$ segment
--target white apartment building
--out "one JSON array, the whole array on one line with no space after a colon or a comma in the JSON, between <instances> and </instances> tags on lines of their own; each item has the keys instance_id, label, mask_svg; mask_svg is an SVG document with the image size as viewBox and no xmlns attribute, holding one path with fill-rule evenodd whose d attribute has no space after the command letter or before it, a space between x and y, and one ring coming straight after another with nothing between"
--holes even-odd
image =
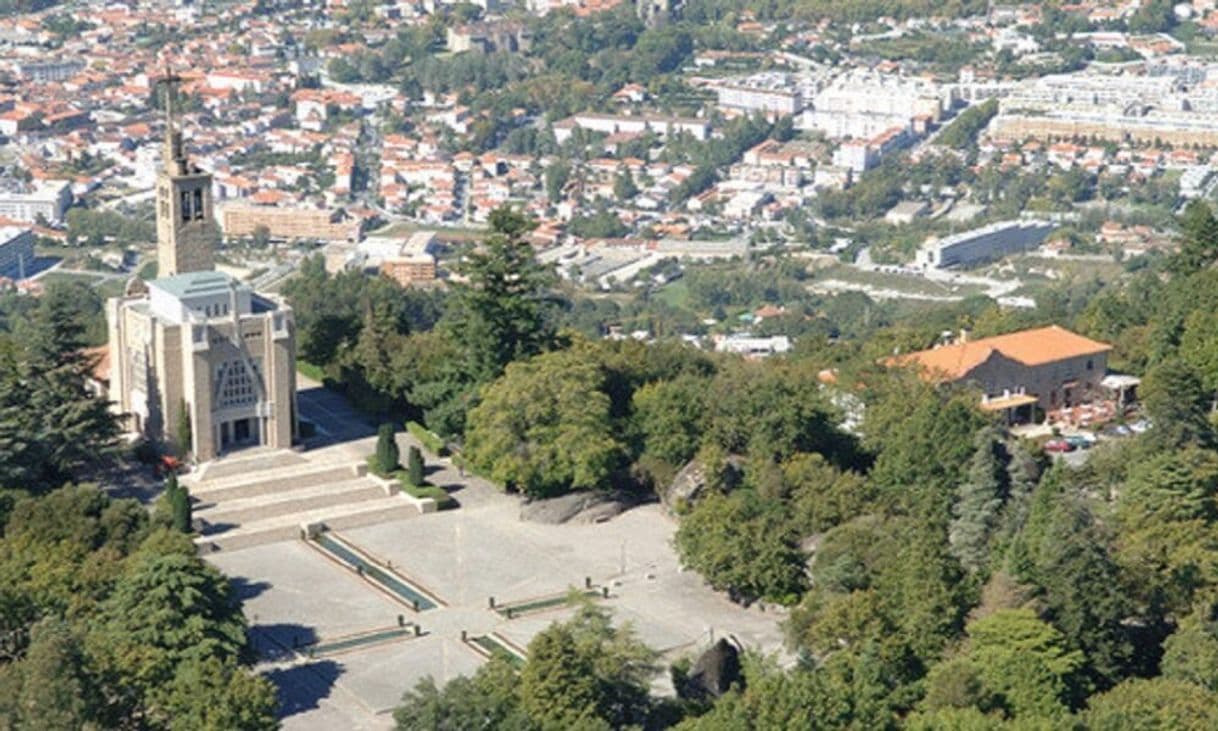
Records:
<instances>
[{"instance_id":1,"label":"white apartment building","mask_svg":"<svg viewBox=\"0 0 1218 731\"><path fill-rule=\"evenodd\" d=\"M716 87L719 107L771 114L793 115L799 112L803 107L802 93L790 74L770 72L727 80Z\"/></svg>"},{"instance_id":2,"label":"white apartment building","mask_svg":"<svg viewBox=\"0 0 1218 731\"><path fill-rule=\"evenodd\" d=\"M36 222L40 217L50 223L58 224L63 222L64 216L73 199L70 182L63 180L46 180L33 186L17 185L9 185L0 191L0 217L31 223Z\"/></svg>"},{"instance_id":3,"label":"white apartment building","mask_svg":"<svg viewBox=\"0 0 1218 731\"><path fill-rule=\"evenodd\" d=\"M944 238L930 238L916 254L916 263L926 268L945 268L968 265L997 259L1010 254L1026 251L1036 248L1056 226L1050 222L1041 220L1016 220L997 223Z\"/></svg>"},{"instance_id":4,"label":"white apartment building","mask_svg":"<svg viewBox=\"0 0 1218 731\"><path fill-rule=\"evenodd\" d=\"M575 128L608 134L617 134L622 133L641 134L649 131L662 137L672 134L686 133L703 142L710 137L711 126L708 121L696 118L680 117L609 115L588 113L573 116L555 123L552 128L557 142L561 144L572 135Z\"/></svg>"},{"instance_id":5,"label":"white apartment building","mask_svg":"<svg viewBox=\"0 0 1218 731\"><path fill-rule=\"evenodd\" d=\"M870 72L856 72L843 75L816 94L810 103L813 109L823 112L851 115L886 115L909 119L918 116L927 116L936 121L955 104L957 93L953 87L938 84L932 81Z\"/></svg>"},{"instance_id":6,"label":"white apartment building","mask_svg":"<svg viewBox=\"0 0 1218 731\"><path fill-rule=\"evenodd\" d=\"M910 117L886 114L832 112L816 109L807 109L799 117L796 127L805 130L819 130L830 138L869 138L893 128L910 128Z\"/></svg>"}]
</instances>

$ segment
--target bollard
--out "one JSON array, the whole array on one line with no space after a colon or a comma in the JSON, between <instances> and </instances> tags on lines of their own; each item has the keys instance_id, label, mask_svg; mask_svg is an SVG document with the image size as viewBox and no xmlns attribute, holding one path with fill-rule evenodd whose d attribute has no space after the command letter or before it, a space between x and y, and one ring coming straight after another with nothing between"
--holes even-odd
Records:
<instances>
[{"instance_id":1,"label":"bollard","mask_svg":"<svg viewBox=\"0 0 1218 731\"><path fill-rule=\"evenodd\" d=\"M495 609L495 598L492 596L488 598L488 604L490 609Z\"/></svg>"},{"instance_id":2,"label":"bollard","mask_svg":"<svg viewBox=\"0 0 1218 731\"><path fill-rule=\"evenodd\" d=\"M609 588L608 586L604 586L603 588L602 586L602 598L607 599L609 598Z\"/></svg>"},{"instance_id":3,"label":"bollard","mask_svg":"<svg viewBox=\"0 0 1218 731\"><path fill-rule=\"evenodd\" d=\"M467 632L465 629L461 630L461 641L466 643L468 639Z\"/></svg>"},{"instance_id":4,"label":"bollard","mask_svg":"<svg viewBox=\"0 0 1218 731\"><path fill-rule=\"evenodd\" d=\"M416 598L411 600L413 609L416 613L420 612L420 607L419 602Z\"/></svg>"},{"instance_id":5,"label":"bollard","mask_svg":"<svg viewBox=\"0 0 1218 731\"><path fill-rule=\"evenodd\" d=\"M419 638L421 635L421 626L414 624L413 626L414 636Z\"/></svg>"},{"instance_id":6,"label":"bollard","mask_svg":"<svg viewBox=\"0 0 1218 731\"><path fill-rule=\"evenodd\" d=\"M364 576L364 572L363 567L362 565L356 565L356 574L362 577Z\"/></svg>"},{"instance_id":7,"label":"bollard","mask_svg":"<svg viewBox=\"0 0 1218 731\"><path fill-rule=\"evenodd\" d=\"M592 586L591 578L587 576L585 578L585 588L589 590Z\"/></svg>"},{"instance_id":8,"label":"bollard","mask_svg":"<svg viewBox=\"0 0 1218 731\"><path fill-rule=\"evenodd\" d=\"M404 627L405 625L405 620L403 615L399 614L397 616L398 627Z\"/></svg>"},{"instance_id":9,"label":"bollard","mask_svg":"<svg viewBox=\"0 0 1218 731\"><path fill-rule=\"evenodd\" d=\"M509 607L506 611L506 618L510 620L511 619L512 619L513 610Z\"/></svg>"}]
</instances>

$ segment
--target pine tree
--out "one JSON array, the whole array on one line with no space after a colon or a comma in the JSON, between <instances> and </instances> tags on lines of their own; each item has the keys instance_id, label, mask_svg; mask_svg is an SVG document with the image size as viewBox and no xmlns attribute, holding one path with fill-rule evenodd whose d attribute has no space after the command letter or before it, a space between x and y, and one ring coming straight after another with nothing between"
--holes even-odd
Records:
<instances>
[{"instance_id":1,"label":"pine tree","mask_svg":"<svg viewBox=\"0 0 1218 731\"><path fill-rule=\"evenodd\" d=\"M193 444L193 437L192 428L189 410L185 399L181 399L179 406L178 416L176 428L176 439L178 452L181 457L185 457L191 452Z\"/></svg>"},{"instance_id":2,"label":"pine tree","mask_svg":"<svg viewBox=\"0 0 1218 731\"><path fill-rule=\"evenodd\" d=\"M1147 374L1140 392L1144 407L1155 427L1146 434L1146 440L1163 450L1177 449L1189 445L1208 447L1214 444L1214 432L1209 420L1210 399L1196 373L1178 358L1170 358L1159 363Z\"/></svg>"},{"instance_id":3,"label":"pine tree","mask_svg":"<svg viewBox=\"0 0 1218 731\"><path fill-rule=\"evenodd\" d=\"M374 470L383 475L387 475L395 471L399 466L400 453L394 435L394 426L390 423L383 423L378 429L378 438L373 463Z\"/></svg>"},{"instance_id":4,"label":"pine tree","mask_svg":"<svg viewBox=\"0 0 1218 731\"><path fill-rule=\"evenodd\" d=\"M31 489L45 489L68 481L84 468L112 456L117 442L118 425L105 400L94 396L87 386L94 361L84 353L85 333L77 306L70 295L48 295L35 313L30 332L17 356L16 373L10 374L11 382L21 388L18 431L25 435L27 451L20 459L29 463L29 481L21 486ZM9 399L0 392L0 407ZM0 462L5 462L9 455L0 455Z\"/></svg>"},{"instance_id":5,"label":"pine tree","mask_svg":"<svg viewBox=\"0 0 1218 731\"><path fill-rule=\"evenodd\" d=\"M170 498L171 504L173 525L176 530L183 533L193 533L193 523L192 508L188 489L181 487L176 487Z\"/></svg>"},{"instance_id":6,"label":"pine tree","mask_svg":"<svg viewBox=\"0 0 1218 731\"><path fill-rule=\"evenodd\" d=\"M1185 275L1198 271L1213 262L1218 256L1218 221L1209 205L1201 201L1193 201L1188 206L1180 219L1181 237L1179 252L1174 255L1170 263L1171 270L1178 275Z\"/></svg>"},{"instance_id":7,"label":"pine tree","mask_svg":"<svg viewBox=\"0 0 1218 731\"><path fill-rule=\"evenodd\" d=\"M1027 519L1031 498L1040 476L1040 468L1035 458L1022 445L1006 446L1007 454L1006 477L1007 493L1001 521L1001 539L1005 545L1021 530Z\"/></svg>"},{"instance_id":8,"label":"pine tree","mask_svg":"<svg viewBox=\"0 0 1218 731\"><path fill-rule=\"evenodd\" d=\"M474 383L483 384L497 378L508 363L534 355L545 349L553 339L554 329L550 316L553 304L544 296L553 280L552 269L537 261L533 249L523 237L536 225L525 216L505 208L492 211L490 219L492 231L480 249L469 254L461 263L461 273L468 279L468 283L455 286L452 300L446 315L447 324L463 351L463 370Z\"/></svg>"},{"instance_id":9,"label":"pine tree","mask_svg":"<svg viewBox=\"0 0 1218 731\"><path fill-rule=\"evenodd\" d=\"M964 483L958 488L956 501L952 508L953 520L950 525L949 538L952 555L957 558L965 569L974 573L980 570L987 562L989 538L995 529L1003 502L1005 487L1003 482L1004 470L999 451L1001 446L992 429L979 431L975 441L975 451Z\"/></svg>"},{"instance_id":10,"label":"pine tree","mask_svg":"<svg viewBox=\"0 0 1218 731\"><path fill-rule=\"evenodd\" d=\"M411 484L415 486L419 486L423 485L425 476L425 467L423 457L418 447L413 445L409 448L407 465L408 471L408 478Z\"/></svg>"}]
</instances>

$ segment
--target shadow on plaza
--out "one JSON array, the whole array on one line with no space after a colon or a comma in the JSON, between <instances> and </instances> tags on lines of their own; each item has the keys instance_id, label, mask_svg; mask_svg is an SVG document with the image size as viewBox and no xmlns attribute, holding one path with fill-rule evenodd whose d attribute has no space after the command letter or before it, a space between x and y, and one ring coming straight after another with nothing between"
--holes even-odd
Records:
<instances>
[{"instance_id":1,"label":"shadow on plaza","mask_svg":"<svg viewBox=\"0 0 1218 731\"><path fill-rule=\"evenodd\" d=\"M239 523L223 522L212 523L203 519L201 530L199 531L202 536L214 536L239 527Z\"/></svg>"},{"instance_id":2,"label":"shadow on plaza","mask_svg":"<svg viewBox=\"0 0 1218 731\"><path fill-rule=\"evenodd\" d=\"M342 665L332 660L320 660L309 663L270 671L264 674L278 689L279 707L279 717L283 718L302 713L318 708L321 700L328 697L344 669Z\"/></svg>"},{"instance_id":3,"label":"shadow on plaza","mask_svg":"<svg viewBox=\"0 0 1218 731\"><path fill-rule=\"evenodd\" d=\"M244 602L257 597L272 586L270 582L264 581L254 581L242 576L230 577L230 584L233 590L234 595L239 601Z\"/></svg>"},{"instance_id":4,"label":"shadow on plaza","mask_svg":"<svg viewBox=\"0 0 1218 731\"><path fill-rule=\"evenodd\" d=\"M299 390L297 397L301 420L312 424L313 433L302 434L302 442L306 448L313 449L376 435L378 421L357 411L339 390L326 386L316 386Z\"/></svg>"},{"instance_id":5,"label":"shadow on plaza","mask_svg":"<svg viewBox=\"0 0 1218 731\"><path fill-rule=\"evenodd\" d=\"M250 643L260 659L264 661L276 661L296 657L298 652L319 641L318 636L313 628L297 624L273 623L257 623L255 617L255 623L249 629Z\"/></svg>"}]
</instances>

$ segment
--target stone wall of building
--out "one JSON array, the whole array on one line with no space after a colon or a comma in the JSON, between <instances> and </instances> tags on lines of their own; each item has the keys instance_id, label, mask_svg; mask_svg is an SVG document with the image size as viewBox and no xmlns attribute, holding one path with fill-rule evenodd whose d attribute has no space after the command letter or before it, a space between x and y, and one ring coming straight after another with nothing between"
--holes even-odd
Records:
<instances>
[{"instance_id":1,"label":"stone wall of building","mask_svg":"<svg viewBox=\"0 0 1218 731\"><path fill-rule=\"evenodd\" d=\"M1039 397L1038 405L1045 410L1055 409L1066 405L1063 384L1074 383L1070 399L1071 405L1075 405L1098 393L1100 389L1099 384L1107 371L1107 354L1103 353L1063 360L1043 365L1029 366L995 353L990 358L970 371L963 380L975 384L991 397L998 397L1007 392L1015 395L1022 387L1024 392Z\"/></svg>"}]
</instances>

